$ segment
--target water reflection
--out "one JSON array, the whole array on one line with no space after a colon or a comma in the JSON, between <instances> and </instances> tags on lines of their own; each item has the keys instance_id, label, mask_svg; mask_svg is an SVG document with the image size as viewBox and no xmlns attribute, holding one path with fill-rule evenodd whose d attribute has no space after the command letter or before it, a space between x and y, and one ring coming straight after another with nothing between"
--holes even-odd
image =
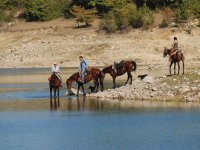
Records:
<instances>
[{"instance_id":1,"label":"water reflection","mask_svg":"<svg viewBox=\"0 0 200 150\"><path fill-rule=\"evenodd\" d=\"M50 110L54 111L52 110L58 110L60 107L60 101L59 97L53 97L55 98L50 97Z\"/></svg>"}]
</instances>

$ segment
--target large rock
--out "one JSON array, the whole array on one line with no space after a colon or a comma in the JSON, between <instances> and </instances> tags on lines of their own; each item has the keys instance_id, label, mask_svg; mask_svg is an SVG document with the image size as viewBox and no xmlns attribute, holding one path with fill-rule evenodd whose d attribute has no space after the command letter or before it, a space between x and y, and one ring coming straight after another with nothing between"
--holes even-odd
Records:
<instances>
[{"instance_id":1,"label":"large rock","mask_svg":"<svg viewBox=\"0 0 200 150\"><path fill-rule=\"evenodd\" d=\"M155 82L154 78L148 75L149 76L147 76L142 80L145 82L150 83L154 83Z\"/></svg>"}]
</instances>

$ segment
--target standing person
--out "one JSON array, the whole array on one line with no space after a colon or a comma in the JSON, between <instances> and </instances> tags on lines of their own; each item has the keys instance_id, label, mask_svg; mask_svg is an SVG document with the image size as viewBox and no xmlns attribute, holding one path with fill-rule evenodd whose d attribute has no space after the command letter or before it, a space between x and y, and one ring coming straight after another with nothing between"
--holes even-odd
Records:
<instances>
[{"instance_id":1,"label":"standing person","mask_svg":"<svg viewBox=\"0 0 200 150\"><path fill-rule=\"evenodd\" d=\"M86 72L88 65L88 63L86 59L84 59L83 55L80 55L79 57L80 63L79 74L81 77L81 81L79 82L85 83L85 79L84 81Z\"/></svg>"},{"instance_id":2,"label":"standing person","mask_svg":"<svg viewBox=\"0 0 200 150\"><path fill-rule=\"evenodd\" d=\"M51 68L51 74L52 76L55 72L55 74L59 79L61 82L61 88L63 86L62 79L59 73L60 73L60 69L56 62L55 62L53 66Z\"/></svg>"}]
</instances>

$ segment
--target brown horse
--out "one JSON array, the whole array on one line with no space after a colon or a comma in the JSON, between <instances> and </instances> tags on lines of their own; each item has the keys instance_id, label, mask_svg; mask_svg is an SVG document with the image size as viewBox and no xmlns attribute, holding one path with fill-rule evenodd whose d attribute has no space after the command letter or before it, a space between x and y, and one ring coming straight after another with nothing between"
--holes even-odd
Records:
<instances>
[{"instance_id":1,"label":"brown horse","mask_svg":"<svg viewBox=\"0 0 200 150\"><path fill-rule=\"evenodd\" d=\"M172 74L171 71L171 67L174 63L174 76L176 73L176 62L178 65L178 73L179 75L180 67L180 61L182 61L183 65L183 75L184 73L184 58L183 53L179 50L176 51L176 50L172 48L173 49L168 49L164 47L164 51L163 56L166 57L168 55L172 56L171 57L169 69L170 75Z\"/></svg>"},{"instance_id":2,"label":"brown horse","mask_svg":"<svg viewBox=\"0 0 200 150\"><path fill-rule=\"evenodd\" d=\"M136 64L134 61L124 61L122 66L121 67L116 69L117 70L117 74L113 68L113 65L111 65L103 69L102 71L105 75L107 73L111 75L113 79L113 88L116 88L116 84L115 81L117 76L120 76L126 73L127 72L128 77L126 82L124 83L127 84L130 79L130 84L132 84L132 77L131 72L136 70L137 65Z\"/></svg>"},{"instance_id":3,"label":"brown horse","mask_svg":"<svg viewBox=\"0 0 200 150\"><path fill-rule=\"evenodd\" d=\"M57 93L58 98L59 96L59 89L61 85L61 81L57 76L55 73L53 74L52 75L49 83L50 91L50 97L52 97L52 91L54 88L54 97L56 97L56 91Z\"/></svg>"},{"instance_id":4,"label":"brown horse","mask_svg":"<svg viewBox=\"0 0 200 150\"><path fill-rule=\"evenodd\" d=\"M93 80L95 89L95 92L98 92L99 85L99 81L101 86L101 91L103 91L103 85L104 75L99 69L95 68L90 68L90 69L86 75L85 76L85 83L87 83L91 81L92 80ZM83 83L80 82L80 78L81 78L79 74L79 72L78 72L74 74L68 78L66 82L68 91L71 90L72 84L74 82L78 83L78 85L77 96L78 96L80 88L81 87L82 87L83 95L86 95L85 92L84 88Z\"/></svg>"}]
</instances>

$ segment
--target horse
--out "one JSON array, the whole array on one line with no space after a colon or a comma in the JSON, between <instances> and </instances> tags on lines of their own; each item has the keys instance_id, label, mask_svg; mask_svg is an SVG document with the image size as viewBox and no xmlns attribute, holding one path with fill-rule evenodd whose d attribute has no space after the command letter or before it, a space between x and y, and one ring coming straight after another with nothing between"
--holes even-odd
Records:
<instances>
[{"instance_id":1,"label":"horse","mask_svg":"<svg viewBox=\"0 0 200 150\"><path fill-rule=\"evenodd\" d=\"M104 74L101 72L102 71L96 68L92 68L92 66L88 71L88 72L85 76L84 82L87 83L91 81L92 79L94 83L95 92L98 92L99 84L100 81L101 90L102 92L104 88L103 87ZM85 93L84 87L82 82L80 82L81 77L80 76L79 72L78 72L76 73L75 73L71 76L68 78L66 82L68 91L71 90L72 84L74 82L75 82L78 84L77 97L79 94L80 87L82 88L83 94L83 95L87 95Z\"/></svg>"},{"instance_id":2,"label":"horse","mask_svg":"<svg viewBox=\"0 0 200 150\"><path fill-rule=\"evenodd\" d=\"M50 97L52 97L52 91L54 88L54 97L56 97L56 92L58 97L59 97L59 89L61 85L61 81L55 73L53 73L50 80L49 84L50 90Z\"/></svg>"},{"instance_id":3,"label":"horse","mask_svg":"<svg viewBox=\"0 0 200 150\"><path fill-rule=\"evenodd\" d=\"M127 72L128 77L126 82L125 83L126 85L129 81L130 79L130 84L132 84L132 76L131 72L136 70L137 66L137 64L133 61L123 61L122 64L123 62L122 66L116 69L117 70L117 74L113 68L113 65L111 65L103 69L102 71L105 75L107 73L111 75L113 79L113 88L116 88L116 84L115 81L117 76L120 76L126 73Z\"/></svg>"},{"instance_id":4,"label":"horse","mask_svg":"<svg viewBox=\"0 0 200 150\"><path fill-rule=\"evenodd\" d=\"M183 65L183 73L181 74L184 74L184 56L183 54L180 50L176 50L172 48L173 49L168 49L164 47L163 57L166 57L167 55L171 56L171 61L170 59L171 63L170 61L169 71L170 75L172 75L171 71L171 67L174 63L174 76L176 73L176 62L178 65L178 73L179 75L180 67L180 61L182 61Z\"/></svg>"}]
</instances>

